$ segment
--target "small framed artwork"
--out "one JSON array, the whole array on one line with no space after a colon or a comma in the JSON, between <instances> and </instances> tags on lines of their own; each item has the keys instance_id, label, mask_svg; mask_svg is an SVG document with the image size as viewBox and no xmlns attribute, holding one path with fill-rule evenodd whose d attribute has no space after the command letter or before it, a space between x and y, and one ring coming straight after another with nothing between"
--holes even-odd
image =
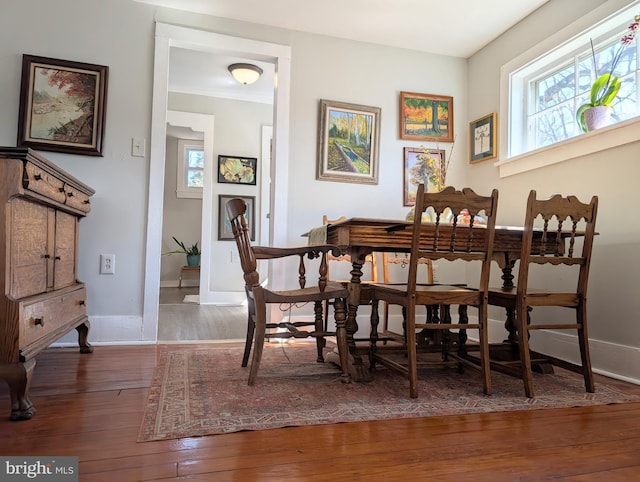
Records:
<instances>
[{"instance_id":1,"label":"small framed artwork","mask_svg":"<svg viewBox=\"0 0 640 482\"><path fill-rule=\"evenodd\" d=\"M320 180L366 184L378 184L378 160L379 156L380 108L325 100L320 100L320 108L318 138L317 167L317 174L316 179Z\"/></svg>"},{"instance_id":2,"label":"small framed artwork","mask_svg":"<svg viewBox=\"0 0 640 482\"><path fill-rule=\"evenodd\" d=\"M400 92L400 138L408 140L454 142L453 126L453 97L449 96L404 92Z\"/></svg>"},{"instance_id":3,"label":"small framed artwork","mask_svg":"<svg viewBox=\"0 0 640 482\"><path fill-rule=\"evenodd\" d=\"M108 76L108 67L99 65L27 55L23 55L17 144L35 149L96 156L102 156Z\"/></svg>"},{"instance_id":4,"label":"small framed artwork","mask_svg":"<svg viewBox=\"0 0 640 482\"><path fill-rule=\"evenodd\" d=\"M221 183L256 185L257 159L258 158L220 155L218 157L218 182Z\"/></svg>"},{"instance_id":5,"label":"small framed artwork","mask_svg":"<svg viewBox=\"0 0 640 482\"><path fill-rule=\"evenodd\" d=\"M473 163L479 162L497 157L497 113L492 113L470 123L470 162Z\"/></svg>"},{"instance_id":6,"label":"small framed artwork","mask_svg":"<svg viewBox=\"0 0 640 482\"><path fill-rule=\"evenodd\" d=\"M247 206L245 217L249 231L251 241L255 241L255 196L219 195L218 240L234 240L234 237L230 220L226 210L226 204L230 199L238 198L243 199Z\"/></svg>"},{"instance_id":7,"label":"small framed artwork","mask_svg":"<svg viewBox=\"0 0 640 482\"><path fill-rule=\"evenodd\" d=\"M404 147L403 192L403 206L415 206L418 184L425 183L425 189L435 188L442 173L445 168L445 151L437 149L415 148Z\"/></svg>"}]
</instances>

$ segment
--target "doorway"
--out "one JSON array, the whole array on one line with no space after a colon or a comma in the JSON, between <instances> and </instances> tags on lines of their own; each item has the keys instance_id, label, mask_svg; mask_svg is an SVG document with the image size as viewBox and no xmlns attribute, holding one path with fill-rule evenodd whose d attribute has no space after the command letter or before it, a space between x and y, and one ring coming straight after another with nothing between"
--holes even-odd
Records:
<instances>
[{"instance_id":1,"label":"doorway","mask_svg":"<svg viewBox=\"0 0 640 482\"><path fill-rule=\"evenodd\" d=\"M156 26L156 36L150 153L149 196L143 316L143 339L158 341L158 326L162 221L162 212L164 185L164 169L166 142L166 126L168 98L169 54L172 47L208 52L223 52L274 64L277 79L273 110L273 161L271 165L269 206L262 210L261 215L270 215L269 243L284 242L287 229L286 207L287 203L288 165L289 95L290 48L286 46L232 37L159 23ZM207 235L211 237L214 229L212 217L205 218L203 214L203 245ZM270 275L270 281L273 286L280 286L284 283L279 273ZM212 196L208 199L203 195L203 211L213 206ZM201 279L201 285L208 285L210 279Z\"/></svg>"}]
</instances>

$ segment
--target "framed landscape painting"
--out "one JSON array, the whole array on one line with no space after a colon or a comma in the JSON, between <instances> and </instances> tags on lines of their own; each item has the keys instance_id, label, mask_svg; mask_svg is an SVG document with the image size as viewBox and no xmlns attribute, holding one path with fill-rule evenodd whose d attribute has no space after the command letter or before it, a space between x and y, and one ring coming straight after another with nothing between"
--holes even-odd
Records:
<instances>
[{"instance_id":1,"label":"framed landscape painting","mask_svg":"<svg viewBox=\"0 0 640 482\"><path fill-rule=\"evenodd\" d=\"M324 100L320 100L320 107L318 141L317 166L317 174L316 179L321 180L367 184L378 184L378 170L380 119L381 108Z\"/></svg>"},{"instance_id":2,"label":"framed landscape painting","mask_svg":"<svg viewBox=\"0 0 640 482\"><path fill-rule=\"evenodd\" d=\"M255 196L223 195L219 195L218 239L219 240L235 240L233 233L231 223L226 210L226 203L230 200L236 198L240 198L246 203L247 209L245 213L245 217L249 231L251 241L255 241Z\"/></svg>"},{"instance_id":3,"label":"framed landscape painting","mask_svg":"<svg viewBox=\"0 0 640 482\"><path fill-rule=\"evenodd\" d=\"M98 156L102 156L107 88L108 67L99 65L27 55L23 55L17 144L35 149Z\"/></svg>"},{"instance_id":4,"label":"framed landscape painting","mask_svg":"<svg viewBox=\"0 0 640 482\"><path fill-rule=\"evenodd\" d=\"M408 140L454 142L453 128L453 97L437 95L404 92L400 93L400 138Z\"/></svg>"},{"instance_id":5,"label":"framed landscape painting","mask_svg":"<svg viewBox=\"0 0 640 482\"><path fill-rule=\"evenodd\" d=\"M411 148L404 147L404 154L403 181L403 206L415 206L418 184L425 183L425 191L435 187L435 177L441 172L445 165L445 151L437 149Z\"/></svg>"}]
</instances>

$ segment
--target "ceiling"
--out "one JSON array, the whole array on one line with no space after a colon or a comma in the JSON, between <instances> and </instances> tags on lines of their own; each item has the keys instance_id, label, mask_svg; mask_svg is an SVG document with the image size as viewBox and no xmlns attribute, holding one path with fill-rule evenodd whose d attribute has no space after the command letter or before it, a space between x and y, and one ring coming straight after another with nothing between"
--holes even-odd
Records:
<instances>
[{"instance_id":1,"label":"ceiling","mask_svg":"<svg viewBox=\"0 0 640 482\"><path fill-rule=\"evenodd\" d=\"M136 0L144 3L289 29L446 55L467 58L549 0L315 0Z\"/></svg>"},{"instance_id":2,"label":"ceiling","mask_svg":"<svg viewBox=\"0 0 640 482\"><path fill-rule=\"evenodd\" d=\"M135 0L143 3L288 29L464 58L469 57L549 0L324 0L320 1L302 0ZM170 91L271 103L273 94L273 65L252 61L266 72L256 83L250 86L241 85L234 81L226 69L231 63L248 61L240 58L225 57L182 49L171 48Z\"/></svg>"}]
</instances>

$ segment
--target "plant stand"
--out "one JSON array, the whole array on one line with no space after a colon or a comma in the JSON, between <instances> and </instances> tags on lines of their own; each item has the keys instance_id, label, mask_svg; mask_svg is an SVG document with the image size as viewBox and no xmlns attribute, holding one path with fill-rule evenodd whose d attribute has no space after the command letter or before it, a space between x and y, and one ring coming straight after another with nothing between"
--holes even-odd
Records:
<instances>
[{"instance_id":1,"label":"plant stand","mask_svg":"<svg viewBox=\"0 0 640 482\"><path fill-rule=\"evenodd\" d=\"M179 281L178 288L181 288L182 286L183 275L186 273L195 273L198 275L198 279L199 279L200 271L200 266L182 266L180 270Z\"/></svg>"}]
</instances>

